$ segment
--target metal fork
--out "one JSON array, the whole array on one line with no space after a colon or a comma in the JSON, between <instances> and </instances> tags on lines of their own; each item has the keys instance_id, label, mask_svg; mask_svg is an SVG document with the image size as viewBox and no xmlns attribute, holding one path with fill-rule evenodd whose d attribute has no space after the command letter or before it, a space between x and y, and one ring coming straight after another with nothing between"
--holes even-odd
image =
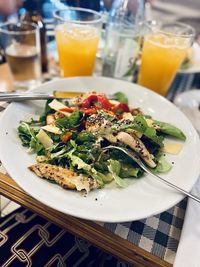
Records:
<instances>
[{"instance_id":1,"label":"metal fork","mask_svg":"<svg viewBox=\"0 0 200 267\"><path fill-rule=\"evenodd\" d=\"M170 187L177 190L178 191L194 200L200 203L200 198L183 189L168 181L158 175L153 173L142 161L136 152L133 151L126 148L124 148L116 146L111 145L104 148L102 149L105 150L112 150L114 149L119 150L124 153L128 156L134 161L147 173L153 177L158 179Z\"/></svg>"}]
</instances>

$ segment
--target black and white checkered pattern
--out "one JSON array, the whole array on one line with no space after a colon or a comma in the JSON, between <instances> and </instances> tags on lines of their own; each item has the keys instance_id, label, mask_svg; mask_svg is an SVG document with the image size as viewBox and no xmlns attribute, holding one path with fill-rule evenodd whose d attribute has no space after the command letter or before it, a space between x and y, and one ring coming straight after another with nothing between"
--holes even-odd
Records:
<instances>
[{"instance_id":1,"label":"black and white checkered pattern","mask_svg":"<svg viewBox=\"0 0 200 267\"><path fill-rule=\"evenodd\" d=\"M187 198L180 202L180 203L168 210L164 212L148 218L142 220L122 223L101 223L101 225L110 231L116 234L132 243L161 258L168 262L173 263L178 245L181 231L184 219L185 211L187 202Z\"/></svg>"},{"instance_id":2,"label":"black and white checkered pattern","mask_svg":"<svg viewBox=\"0 0 200 267\"><path fill-rule=\"evenodd\" d=\"M168 210L162 213L142 220L122 223L98 223L103 227L121 237L151 253L170 263L173 263L178 245L180 236L185 214L185 211L187 203L187 198L180 202L180 203ZM168 96L169 99L172 100L176 94L182 92L184 89L189 90L192 86L193 81L195 81L195 75L178 75L176 80L174 82ZM0 102L0 113L7 107L7 103Z\"/></svg>"}]
</instances>

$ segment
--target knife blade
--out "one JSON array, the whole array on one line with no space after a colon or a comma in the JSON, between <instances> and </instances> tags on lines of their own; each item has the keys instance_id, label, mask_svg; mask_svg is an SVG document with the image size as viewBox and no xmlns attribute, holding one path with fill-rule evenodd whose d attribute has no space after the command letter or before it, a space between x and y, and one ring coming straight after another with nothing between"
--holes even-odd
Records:
<instances>
[{"instance_id":1,"label":"knife blade","mask_svg":"<svg viewBox=\"0 0 200 267\"><path fill-rule=\"evenodd\" d=\"M77 96L83 95L86 92L65 91L61 91L55 90L57 91L52 91L54 92L50 94L42 93L35 93L31 92L21 93L0 93L0 101L7 101L11 102L16 101L35 100L41 100L56 99L54 98L61 99L70 99ZM110 99L115 99L117 98L113 95L108 95L106 96Z\"/></svg>"}]
</instances>

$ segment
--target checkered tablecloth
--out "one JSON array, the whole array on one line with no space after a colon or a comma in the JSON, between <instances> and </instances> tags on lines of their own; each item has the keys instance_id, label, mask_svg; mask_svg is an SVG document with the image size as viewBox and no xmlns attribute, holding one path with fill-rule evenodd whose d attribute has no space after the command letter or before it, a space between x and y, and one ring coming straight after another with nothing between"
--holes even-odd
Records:
<instances>
[{"instance_id":1,"label":"checkered tablecloth","mask_svg":"<svg viewBox=\"0 0 200 267\"><path fill-rule=\"evenodd\" d=\"M153 254L154 255L170 263L173 263L175 258L185 214L185 211L187 203L187 199L185 199L179 203L175 206L168 210L160 214L142 220L122 223L98 223L103 227L121 237ZM194 75L189 75L183 76L180 74L174 82L168 96L169 99L172 100L176 94L193 87L193 83L195 79ZM2 113L5 108L7 107L7 103L0 102L0 112ZM4 171L2 165L0 171Z\"/></svg>"},{"instance_id":2,"label":"checkered tablecloth","mask_svg":"<svg viewBox=\"0 0 200 267\"><path fill-rule=\"evenodd\" d=\"M142 220L122 223L102 223L101 225L110 231L114 233L145 250L156 256L170 263L174 262L175 257L179 241L184 218L187 200L185 199L179 203L179 204L164 212L154 216Z\"/></svg>"}]
</instances>

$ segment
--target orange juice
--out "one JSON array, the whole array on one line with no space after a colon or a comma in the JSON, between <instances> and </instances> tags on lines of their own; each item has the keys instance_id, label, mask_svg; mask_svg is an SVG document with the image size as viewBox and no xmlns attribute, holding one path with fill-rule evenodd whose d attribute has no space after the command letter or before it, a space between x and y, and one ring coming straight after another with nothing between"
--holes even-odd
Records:
<instances>
[{"instance_id":1,"label":"orange juice","mask_svg":"<svg viewBox=\"0 0 200 267\"><path fill-rule=\"evenodd\" d=\"M83 25L85 26L71 25L67 24L57 25L55 32L56 39L59 57L59 62L61 70L61 75L65 77L76 76L83 76L92 75L93 70L95 62L99 38L98 31L96 28L89 26Z\"/></svg>"},{"instance_id":2,"label":"orange juice","mask_svg":"<svg viewBox=\"0 0 200 267\"><path fill-rule=\"evenodd\" d=\"M148 88L164 96L165 96L175 76L177 71L185 57L188 49L188 40L180 37L167 36L160 34L151 34L145 38L144 44L143 46L141 64L138 82L139 84Z\"/></svg>"}]
</instances>

